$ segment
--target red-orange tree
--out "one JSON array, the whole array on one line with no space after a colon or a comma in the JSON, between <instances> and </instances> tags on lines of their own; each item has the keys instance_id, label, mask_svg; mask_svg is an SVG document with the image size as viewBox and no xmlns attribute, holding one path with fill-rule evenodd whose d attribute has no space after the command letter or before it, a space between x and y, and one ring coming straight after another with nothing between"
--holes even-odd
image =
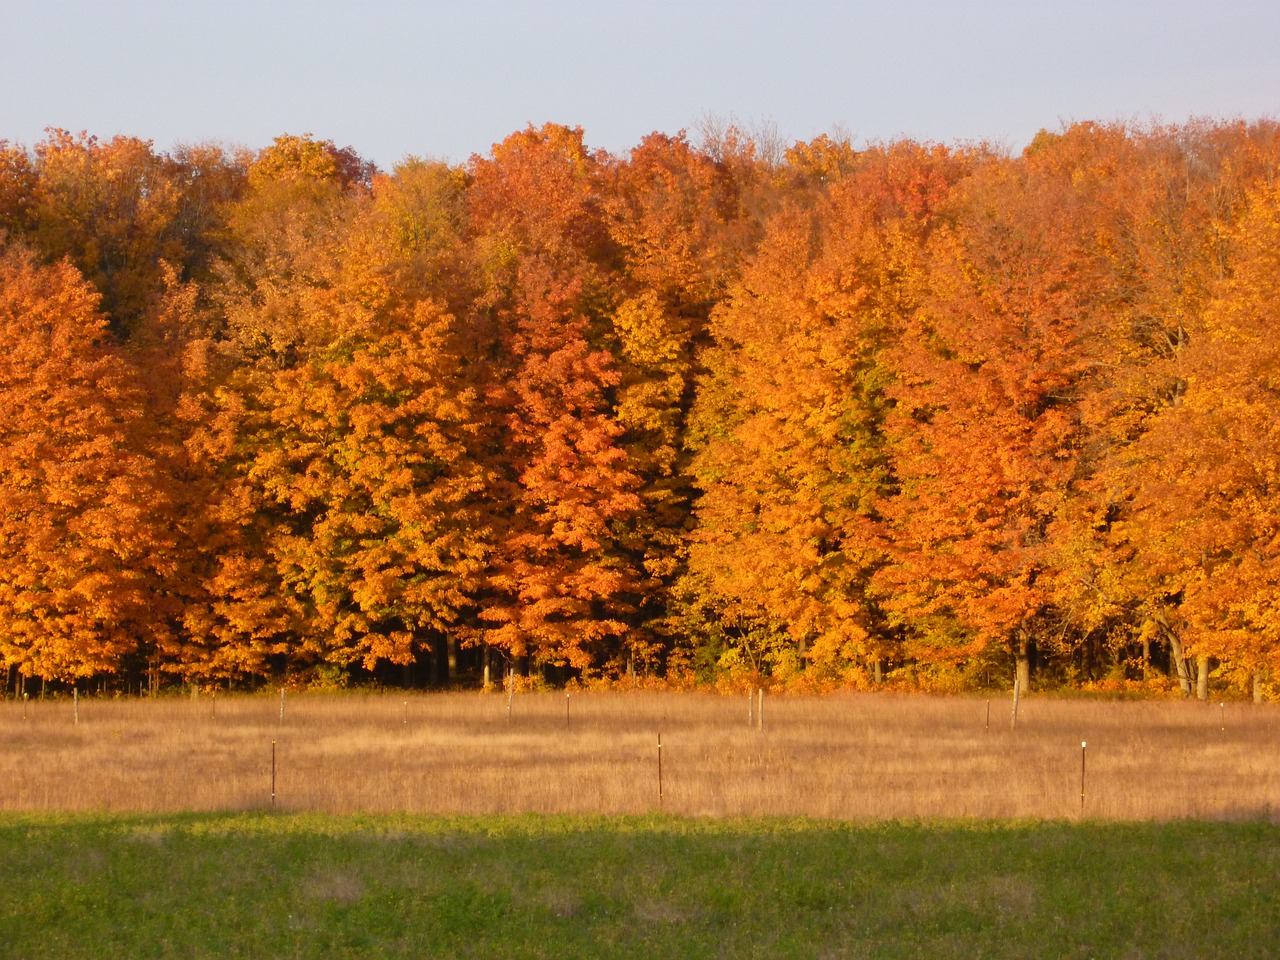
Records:
<instances>
[{"instance_id":1,"label":"red-orange tree","mask_svg":"<svg viewBox=\"0 0 1280 960\"><path fill-rule=\"evenodd\" d=\"M479 602L483 640L512 653L584 668L610 660L636 608L637 571L619 536L639 511L638 480L621 443L622 431L610 400L620 376L608 343L610 245L599 207L600 158L586 150L580 130L551 125L518 133L495 145L490 156L471 159L471 212L477 237L477 266L485 280L474 323L489 343L484 400L490 425L488 461L494 480L489 518L495 547Z\"/></svg>"}]
</instances>

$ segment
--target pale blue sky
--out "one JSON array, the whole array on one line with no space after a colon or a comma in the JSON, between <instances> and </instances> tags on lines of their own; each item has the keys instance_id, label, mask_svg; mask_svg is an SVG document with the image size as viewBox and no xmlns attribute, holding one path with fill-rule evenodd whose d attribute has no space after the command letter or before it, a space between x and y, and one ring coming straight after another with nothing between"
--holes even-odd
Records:
<instances>
[{"instance_id":1,"label":"pale blue sky","mask_svg":"<svg viewBox=\"0 0 1280 960\"><path fill-rule=\"evenodd\" d=\"M576 0L437 2L297 0L0 0L0 138L33 145L47 126L150 138L163 150L178 142L214 140L260 148L278 134L308 132L350 146L386 168L410 153L461 161L529 123L553 121L584 127L589 145L622 152L651 131L695 130L703 116L735 117L746 126L772 123L787 142L841 129L860 143L904 136L947 142L986 139L1018 149L1039 129L1078 119L1186 120L1190 116L1241 117L1280 116L1280 2L1276 0L1007 0L874 2L821 0L637 0L631 3Z\"/></svg>"}]
</instances>

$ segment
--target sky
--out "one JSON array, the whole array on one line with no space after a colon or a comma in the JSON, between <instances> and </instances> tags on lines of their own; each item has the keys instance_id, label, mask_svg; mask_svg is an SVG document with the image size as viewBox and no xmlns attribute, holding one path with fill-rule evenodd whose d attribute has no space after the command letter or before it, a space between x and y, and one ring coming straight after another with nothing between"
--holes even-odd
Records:
<instances>
[{"instance_id":1,"label":"sky","mask_svg":"<svg viewBox=\"0 0 1280 960\"><path fill-rule=\"evenodd\" d=\"M844 0L537 0L363 0L0 0L0 138L32 147L48 127L151 139L159 150L206 140L260 149L281 133L308 133L354 149L386 170L409 155L461 162L527 125L554 122L583 127L588 145L621 154L652 131L696 134L709 121L772 132L788 144L824 133L848 135L857 145L906 137L948 143L983 140L1017 151L1040 130L1079 120L1181 122L1193 117L1280 117L1280 3L1275 0Z\"/></svg>"}]
</instances>

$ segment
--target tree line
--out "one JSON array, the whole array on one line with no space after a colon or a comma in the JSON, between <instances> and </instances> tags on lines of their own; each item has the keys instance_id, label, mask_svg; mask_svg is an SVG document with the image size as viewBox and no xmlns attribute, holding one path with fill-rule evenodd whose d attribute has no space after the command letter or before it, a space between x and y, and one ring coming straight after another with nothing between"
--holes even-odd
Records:
<instances>
[{"instance_id":1,"label":"tree line","mask_svg":"<svg viewBox=\"0 0 1280 960\"><path fill-rule=\"evenodd\" d=\"M328 140L284 134L260 152L197 144L159 153L149 141L53 131L31 149L0 140L0 650L10 688L28 678L111 685L166 676L197 684L385 678L410 665L441 680L506 664L589 678L771 676L776 682L870 684L886 678L939 689L1026 682L1207 688L1208 679L1263 694L1280 657L1280 125L1208 120L1161 126L1083 123L1038 135L1024 151L900 141L863 147L824 135L781 152L728 125L691 137L655 133L621 156L589 149L580 128L529 126L460 165L410 157L386 173Z\"/></svg>"}]
</instances>

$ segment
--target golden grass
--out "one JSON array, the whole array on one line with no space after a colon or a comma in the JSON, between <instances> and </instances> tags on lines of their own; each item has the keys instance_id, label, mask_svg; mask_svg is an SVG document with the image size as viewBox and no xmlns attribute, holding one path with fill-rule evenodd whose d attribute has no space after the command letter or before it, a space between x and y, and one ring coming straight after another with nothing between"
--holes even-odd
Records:
<instances>
[{"instance_id":1,"label":"golden grass","mask_svg":"<svg viewBox=\"0 0 1280 960\"><path fill-rule=\"evenodd\" d=\"M276 808L286 811L467 813L521 812L617 814L663 811L694 816L808 816L845 819L964 817L993 818L1070 818L1080 816L1081 741L1088 741L1084 816L1105 819L1280 819L1280 713L1271 705L1023 699L1017 729L1011 731L1008 700L990 700L990 729L986 728L986 699L863 694L766 697L764 730L748 727L748 698L705 693L573 693L566 726L564 693L517 694L511 719L504 694L289 694L282 725L277 697L247 695L155 700L81 699L77 724L70 700L0 704L0 810L247 810L269 806L272 741L277 741ZM662 733L663 798L659 804L657 734Z\"/></svg>"}]
</instances>

